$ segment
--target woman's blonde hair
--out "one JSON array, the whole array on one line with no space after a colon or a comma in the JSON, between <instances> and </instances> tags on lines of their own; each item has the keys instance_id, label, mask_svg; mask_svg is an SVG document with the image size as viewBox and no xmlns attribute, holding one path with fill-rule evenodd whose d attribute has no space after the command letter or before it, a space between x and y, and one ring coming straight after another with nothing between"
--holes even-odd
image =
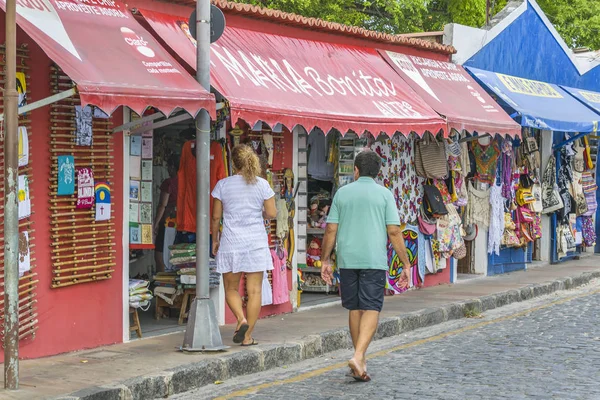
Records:
<instances>
[{"instance_id":1,"label":"woman's blonde hair","mask_svg":"<svg viewBox=\"0 0 600 400\"><path fill-rule=\"evenodd\" d=\"M245 144L241 144L234 147L232 151L232 156L233 166L238 173L240 173L248 184L256 182L257 178L261 173L261 168L259 158L254 152L252 148Z\"/></svg>"}]
</instances>

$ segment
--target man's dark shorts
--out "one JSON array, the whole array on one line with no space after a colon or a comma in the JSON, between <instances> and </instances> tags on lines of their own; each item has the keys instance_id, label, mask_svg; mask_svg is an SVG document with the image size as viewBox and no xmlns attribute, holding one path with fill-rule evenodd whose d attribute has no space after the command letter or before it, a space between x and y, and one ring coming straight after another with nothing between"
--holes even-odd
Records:
<instances>
[{"instance_id":1,"label":"man's dark shorts","mask_svg":"<svg viewBox=\"0 0 600 400\"><path fill-rule=\"evenodd\" d=\"M380 312L383 306L385 285L386 281L386 271L374 269L340 269L340 283L342 304L344 308L351 310L374 311Z\"/></svg>"}]
</instances>

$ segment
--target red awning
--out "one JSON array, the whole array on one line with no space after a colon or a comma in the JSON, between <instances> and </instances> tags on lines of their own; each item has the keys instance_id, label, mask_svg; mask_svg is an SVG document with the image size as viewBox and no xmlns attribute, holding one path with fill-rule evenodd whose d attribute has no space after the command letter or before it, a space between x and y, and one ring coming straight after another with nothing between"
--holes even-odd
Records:
<instances>
[{"instance_id":1,"label":"red awning","mask_svg":"<svg viewBox=\"0 0 600 400\"><path fill-rule=\"evenodd\" d=\"M201 109L207 109L211 115L215 114L214 96L201 87L190 75L134 18L122 3L115 0L82 1L64 0L23 0L17 2L17 23L76 84L83 104L93 104L109 114L121 105L126 105L140 115L149 106L157 107L167 116L179 107L194 115ZM6 8L5 0L0 0L0 7Z\"/></svg>"},{"instance_id":2,"label":"red awning","mask_svg":"<svg viewBox=\"0 0 600 400\"><path fill-rule=\"evenodd\" d=\"M465 130L471 132L476 131L481 133L519 135L522 128L490 97L460 65L380 50L380 53L410 86L436 111L447 118L449 128L453 128L459 131Z\"/></svg>"},{"instance_id":3,"label":"red awning","mask_svg":"<svg viewBox=\"0 0 600 400\"><path fill-rule=\"evenodd\" d=\"M381 131L391 135L398 131L407 134L413 131L420 133L426 131L437 132L445 127L445 123L385 62L375 50L292 38L231 27L227 27L224 34L211 48L211 84L230 102L232 121L243 119L252 126L258 121L263 121L272 127L279 122L290 129L299 124L309 131L316 125L326 132L334 127L343 133L351 130L360 133L366 130L377 136ZM187 30L187 19L144 10L140 10L144 17L162 40L191 67L195 67L195 44Z\"/></svg>"}]
</instances>

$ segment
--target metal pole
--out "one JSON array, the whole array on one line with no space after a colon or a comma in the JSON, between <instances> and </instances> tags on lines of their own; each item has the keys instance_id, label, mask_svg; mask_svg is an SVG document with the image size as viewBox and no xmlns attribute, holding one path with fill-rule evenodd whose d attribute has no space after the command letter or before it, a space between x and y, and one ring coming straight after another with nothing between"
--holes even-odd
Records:
<instances>
[{"instance_id":1,"label":"metal pole","mask_svg":"<svg viewBox=\"0 0 600 400\"><path fill-rule=\"evenodd\" d=\"M6 73L4 99L5 127L4 156L5 169L4 176L5 193L4 204L4 287L5 291L4 296L5 303L4 310L4 380L6 389L17 390L19 386L19 360L18 356L19 344L18 295L19 278L18 273L18 212L17 193L18 159L18 93L16 87L16 0L6 0L6 7L5 21L6 29Z\"/></svg>"},{"instance_id":2,"label":"metal pole","mask_svg":"<svg viewBox=\"0 0 600 400\"><path fill-rule=\"evenodd\" d=\"M196 266L196 298L201 299L209 299L209 243L210 219L209 212L210 180L210 116L206 110L201 110L196 117L196 165L197 187L196 234L196 253L197 257ZM206 90L210 92L210 0L197 0L196 13L198 19L196 27L197 37L197 58L196 79Z\"/></svg>"},{"instance_id":3,"label":"metal pole","mask_svg":"<svg viewBox=\"0 0 600 400\"><path fill-rule=\"evenodd\" d=\"M201 110L196 117L196 165L197 187L196 234L196 295L189 314L183 347L183 351L216 351L226 349L222 342L214 305L210 298L209 279L209 236L210 156L210 116L206 110ZM197 0L196 6L197 60L196 79L206 90L210 91L210 0Z\"/></svg>"},{"instance_id":4,"label":"metal pole","mask_svg":"<svg viewBox=\"0 0 600 400\"><path fill-rule=\"evenodd\" d=\"M490 0L486 0L486 27L489 26L490 20Z\"/></svg>"}]
</instances>

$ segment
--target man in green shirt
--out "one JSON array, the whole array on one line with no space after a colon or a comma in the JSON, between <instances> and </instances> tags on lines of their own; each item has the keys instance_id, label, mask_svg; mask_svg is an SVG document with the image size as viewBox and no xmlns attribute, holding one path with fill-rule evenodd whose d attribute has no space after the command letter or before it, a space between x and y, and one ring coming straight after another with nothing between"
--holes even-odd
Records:
<instances>
[{"instance_id":1,"label":"man in green shirt","mask_svg":"<svg viewBox=\"0 0 600 400\"><path fill-rule=\"evenodd\" d=\"M341 188L335 195L329 214L322 249L322 278L330 285L332 281L333 275L330 257L335 244L337 261L340 272L340 282L342 302L343 307L349 310L349 326L355 352L353 357L348 363L354 379L366 382L370 380L366 366L366 351L377 329L379 314L383 306L386 275L388 269L387 252L388 237L403 265L410 266L408 256L400 227L400 222L395 200L391 192L374 181L378 174L381 166L381 159L375 152L368 150L356 155L354 172L355 182ZM400 287L408 287L410 275L409 268L403 268L400 280Z\"/></svg>"}]
</instances>

